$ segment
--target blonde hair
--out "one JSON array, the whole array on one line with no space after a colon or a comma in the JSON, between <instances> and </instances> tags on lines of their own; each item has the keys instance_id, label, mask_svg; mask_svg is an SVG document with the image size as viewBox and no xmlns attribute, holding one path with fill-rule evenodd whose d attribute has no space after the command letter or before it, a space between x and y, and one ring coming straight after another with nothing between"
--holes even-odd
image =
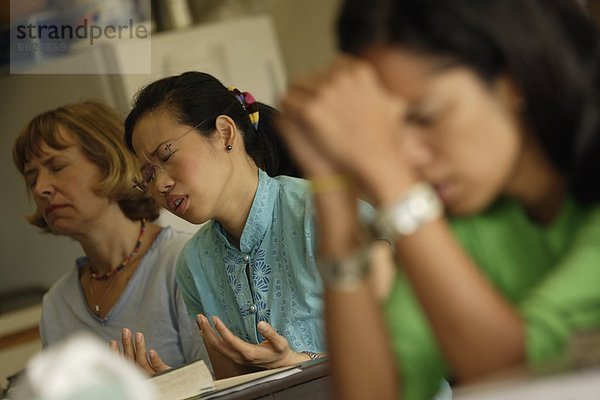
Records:
<instances>
[{"instance_id":1,"label":"blonde hair","mask_svg":"<svg viewBox=\"0 0 600 400\"><path fill-rule=\"evenodd\" d=\"M69 104L35 116L20 133L13 144L13 162L23 176L26 163L32 158L40 156L43 143L56 150L65 148L69 145L61 135L59 128L63 128L78 142L86 157L99 168L103 177L95 189L95 193L117 202L125 215L132 220L155 220L159 214L159 205L148 195L133 188L133 180L139 176L139 165L135 157L127 151L123 139L124 132L122 119L115 110L97 101L86 101L81 103ZM27 216L27 221L49 232L47 224L40 212L36 210L33 214Z\"/></svg>"}]
</instances>

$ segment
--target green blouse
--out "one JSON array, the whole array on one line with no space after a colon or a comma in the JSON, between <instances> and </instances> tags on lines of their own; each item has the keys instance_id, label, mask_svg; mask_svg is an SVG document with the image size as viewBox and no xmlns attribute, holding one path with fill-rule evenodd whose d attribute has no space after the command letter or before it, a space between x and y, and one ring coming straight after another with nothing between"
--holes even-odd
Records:
<instances>
[{"instance_id":1,"label":"green blouse","mask_svg":"<svg viewBox=\"0 0 600 400\"><path fill-rule=\"evenodd\" d=\"M531 222L518 203L505 199L498 202L486 212L476 216L450 220L452 228L465 248L489 279L519 311L526 324L527 358L530 364L537 364L561 355L569 338L573 333L600 327L600 206L583 208L571 199L566 200L558 217L551 225L543 227ZM434 334L404 274L401 270L385 308L396 355L399 361L406 399L430 399L438 392L440 379L453 376L444 360ZM440 264L440 273L445 273L444 266Z\"/></svg>"}]
</instances>

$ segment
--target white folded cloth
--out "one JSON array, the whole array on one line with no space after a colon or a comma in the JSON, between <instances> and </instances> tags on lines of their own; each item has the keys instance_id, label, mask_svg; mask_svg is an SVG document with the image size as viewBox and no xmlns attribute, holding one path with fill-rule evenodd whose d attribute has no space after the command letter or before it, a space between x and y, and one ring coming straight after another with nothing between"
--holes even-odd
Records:
<instances>
[{"instance_id":1,"label":"white folded cloth","mask_svg":"<svg viewBox=\"0 0 600 400\"><path fill-rule=\"evenodd\" d=\"M133 364L124 360L117 354L109 350L108 344L104 343L90 334L82 333L74 335L63 343L54 346L32 358L27 365L25 373L20 376L15 388L11 393L10 398L16 400L32 399L45 400L130 400L137 399L154 400L158 398L154 388L139 369Z\"/></svg>"}]
</instances>

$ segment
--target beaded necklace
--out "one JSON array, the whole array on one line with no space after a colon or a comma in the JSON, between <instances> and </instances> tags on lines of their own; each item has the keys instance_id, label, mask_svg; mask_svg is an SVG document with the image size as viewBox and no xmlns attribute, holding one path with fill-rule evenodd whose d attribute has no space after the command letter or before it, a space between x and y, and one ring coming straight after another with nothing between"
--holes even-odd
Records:
<instances>
[{"instance_id":1,"label":"beaded necklace","mask_svg":"<svg viewBox=\"0 0 600 400\"><path fill-rule=\"evenodd\" d=\"M135 257L141 246L142 240L145 230L145 219L141 219L141 225L140 232L135 246L133 250L118 266L114 268L110 271L106 273L99 275L95 272L91 264L88 264L91 272L90 276L96 280L105 280L112 276L116 274L120 271Z\"/></svg>"}]
</instances>

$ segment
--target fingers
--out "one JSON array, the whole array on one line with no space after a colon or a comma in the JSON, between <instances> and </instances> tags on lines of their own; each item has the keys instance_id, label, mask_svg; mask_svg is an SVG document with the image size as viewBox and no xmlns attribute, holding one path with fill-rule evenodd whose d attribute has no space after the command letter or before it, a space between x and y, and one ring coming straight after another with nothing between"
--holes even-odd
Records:
<instances>
[{"instance_id":1,"label":"fingers","mask_svg":"<svg viewBox=\"0 0 600 400\"><path fill-rule=\"evenodd\" d=\"M197 314L196 319L199 329L204 341L208 344L213 344L218 341L215 333L209 323L207 318L201 314Z\"/></svg>"},{"instance_id":2,"label":"fingers","mask_svg":"<svg viewBox=\"0 0 600 400\"><path fill-rule=\"evenodd\" d=\"M285 365L289 365L298 362L298 353L292 352L289 346L287 339L277 333L277 331L266 322L260 322L257 326L257 328L266 340L258 344L249 343L239 338L217 317L213 315L212 319L215 329L212 328L207 318L201 314L197 314L197 321L202 333L209 354L215 352L239 365L250 365L269 368L274 368Z\"/></svg>"},{"instance_id":3,"label":"fingers","mask_svg":"<svg viewBox=\"0 0 600 400\"><path fill-rule=\"evenodd\" d=\"M323 90L317 83L306 83L306 81L294 84L289 88L287 94L281 100L280 108L284 116L291 120L306 131L306 133L312 136L319 127L319 123L315 124L315 121L319 121L322 113L321 107Z\"/></svg>"},{"instance_id":4,"label":"fingers","mask_svg":"<svg viewBox=\"0 0 600 400\"><path fill-rule=\"evenodd\" d=\"M197 314L197 322L200 328L202 336L204 340L205 346L214 350L231 359L235 361L239 361L239 357L236 357L236 354L230 350L224 345L222 340L213 329L205 316L201 314Z\"/></svg>"},{"instance_id":5,"label":"fingers","mask_svg":"<svg viewBox=\"0 0 600 400\"><path fill-rule=\"evenodd\" d=\"M289 344L286 338L278 334L276 330L265 321L262 321L258 323L257 327L261 334L266 340L270 342L271 346L278 352L286 352L289 348Z\"/></svg>"},{"instance_id":6,"label":"fingers","mask_svg":"<svg viewBox=\"0 0 600 400\"><path fill-rule=\"evenodd\" d=\"M242 354L246 353L251 345L234 335L218 317L214 316L213 315L212 319L216 329L221 337L222 343L229 348Z\"/></svg>"},{"instance_id":7,"label":"fingers","mask_svg":"<svg viewBox=\"0 0 600 400\"><path fill-rule=\"evenodd\" d=\"M152 368L155 372L161 372L171 368L170 366L163 362L163 361L159 356L157 352L153 349L152 349L148 351L149 357L149 361Z\"/></svg>"},{"instance_id":8,"label":"fingers","mask_svg":"<svg viewBox=\"0 0 600 400\"><path fill-rule=\"evenodd\" d=\"M148 353L146 349L146 344L144 334L138 331L134 336L128 328L122 328L122 338L123 350L122 354L123 358L130 360L138 365L142 369L151 375L171 368L168 364L164 363L155 350L152 350ZM116 352L120 352L116 341L112 340L109 343L110 349Z\"/></svg>"},{"instance_id":9,"label":"fingers","mask_svg":"<svg viewBox=\"0 0 600 400\"><path fill-rule=\"evenodd\" d=\"M126 328L122 328L122 336L123 354L124 358L130 360L135 361L135 351L131 331Z\"/></svg>"},{"instance_id":10,"label":"fingers","mask_svg":"<svg viewBox=\"0 0 600 400\"><path fill-rule=\"evenodd\" d=\"M308 138L304 130L302 130L298 124L293 123L291 119L280 118L278 122L279 127L279 131L287 144L287 147L291 152L306 178L318 176L332 175L336 173L337 166L333 165L315 146Z\"/></svg>"},{"instance_id":11,"label":"fingers","mask_svg":"<svg viewBox=\"0 0 600 400\"><path fill-rule=\"evenodd\" d=\"M205 316L198 314L198 320L201 327L207 348L213 349L238 364L248 364L260 366L265 366L271 361L273 354L273 350L266 350L264 346L248 343L241 339L231 332L223 322L217 317L213 315L212 320L217 332L211 328L209 323Z\"/></svg>"},{"instance_id":12,"label":"fingers","mask_svg":"<svg viewBox=\"0 0 600 400\"><path fill-rule=\"evenodd\" d=\"M332 161L336 162L335 152L329 151L336 146L335 141L346 132L340 121L348 101L352 101L352 97L344 95L347 90L343 90L338 83L343 77L328 78L327 76L322 75L309 80L301 81L291 86L281 103L281 110L285 118L291 121L300 129L303 139L308 139L314 147L330 157ZM298 137L298 131L288 134ZM288 147L293 150L293 144ZM284 131L284 136L289 132ZM354 114L353 118L358 117Z\"/></svg>"},{"instance_id":13,"label":"fingers","mask_svg":"<svg viewBox=\"0 0 600 400\"><path fill-rule=\"evenodd\" d=\"M339 141L327 140L331 135L337 139L346 138L357 124L361 124L366 118L368 110L372 109L376 111L376 116L384 114L394 114L390 118L395 119L400 112L391 110L401 109L399 101L394 101L379 79L374 69L366 62L345 56L340 56L325 73L320 73L296 82L291 85L281 103L281 110L287 117L304 126L311 128L306 132L318 142L320 147L330 148L330 146L339 145ZM359 134L368 135L369 119L356 130Z\"/></svg>"},{"instance_id":14,"label":"fingers","mask_svg":"<svg viewBox=\"0 0 600 400\"><path fill-rule=\"evenodd\" d=\"M399 173L401 181L412 182L415 178L414 166L411 159L405 154L404 143L406 135L405 117L408 102L387 89L374 67L364 61L342 56L333 63L328 71L292 84L281 102L283 117L299 128L301 132L284 125L282 134L300 166L312 167L311 159L321 160L333 170L351 177L358 187L371 198L380 202L389 185L389 179L394 180ZM387 171L392 177L382 177L381 171Z\"/></svg>"},{"instance_id":15,"label":"fingers","mask_svg":"<svg viewBox=\"0 0 600 400\"><path fill-rule=\"evenodd\" d=\"M117 353L122 359L122 355L118 345L118 342L115 340L110 340L109 343L109 348L111 351Z\"/></svg>"},{"instance_id":16,"label":"fingers","mask_svg":"<svg viewBox=\"0 0 600 400\"><path fill-rule=\"evenodd\" d=\"M146 370L149 365L146 349L145 336L140 332L135 333L135 360L138 365Z\"/></svg>"},{"instance_id":17,"label":"fingers","mask_svg":"<svg viewBox=\"0 0 600 400\"><path fill-rule=\"evenodd\" d=\"M264 329L269 338L258 345L246 342L241 339L232 333L219 318L213 316L213 322L222 339L223 344L227 349L235 354L236 359L239 359L239 363L249 364L269 368L279 366L281 361L287 358L289 351L289 347L286 339L277 334L275 330L266 323L259 323L260 327Z\"/></svg>"}]
</instances>

